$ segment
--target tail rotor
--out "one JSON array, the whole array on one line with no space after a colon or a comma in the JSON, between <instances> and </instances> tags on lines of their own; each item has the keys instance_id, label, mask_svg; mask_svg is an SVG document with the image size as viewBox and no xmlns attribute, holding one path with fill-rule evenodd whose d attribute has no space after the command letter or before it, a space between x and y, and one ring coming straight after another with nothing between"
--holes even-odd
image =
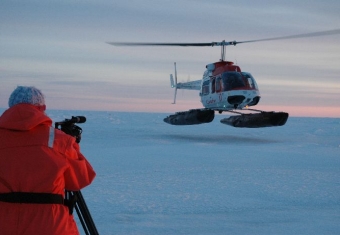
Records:
<instances>
[{"instance_id":1,"label":"tail rotor","mask_svg":"<svg viewBox=\"0 0 340 235\"><path fill-rule=\"evenodd\" d=\"M175 104L176 103L177 89L177 73L176 62L174 62L175 74L175 82L173 76L174 75L170 74L171 87L174 88L175 88L174 98L174 102L171 104Z\"/></svg>"}]
</instances>

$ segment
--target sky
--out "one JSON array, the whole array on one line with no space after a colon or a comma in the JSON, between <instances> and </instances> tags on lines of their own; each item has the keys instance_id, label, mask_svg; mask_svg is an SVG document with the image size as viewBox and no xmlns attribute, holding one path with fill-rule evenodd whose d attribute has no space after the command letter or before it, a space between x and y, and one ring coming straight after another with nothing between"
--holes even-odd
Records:
<instances>
[{"instance_id":1,"label":"sky","mask_svg":"<svg viewBox=\"0 0 340 235\"><path fill-rule=\"evenodd\" d=\"M36 0L14 1L2 0L0 4L0 108L7 108L8 96L19 85L36 86L46 95L47 109L78 110L95 110L153 112L164 112L169 113L202 107L197 91L179 90L176 105L172 105L174 90L170 88L169 74L174 73L174 62L176 62L179 82L191 81L201 79L206 65L220 60L220 47L118 47L107 44L107 42L184 42L241 41L308 33L330 30L340 29L340 2L336 0L314 1L271 1L267 0L253 1L248 0L234 1L219 0L205 1L174 0L168 1L142 0L144 1L76 0L42 1ZM255 78L261 91L261 99L257 109L289 112L291 116L340 117L340 34L328 36L242 44L227 47L225 59L236 62L243 71L250 72Z\"/></svg>"}]
</instances>

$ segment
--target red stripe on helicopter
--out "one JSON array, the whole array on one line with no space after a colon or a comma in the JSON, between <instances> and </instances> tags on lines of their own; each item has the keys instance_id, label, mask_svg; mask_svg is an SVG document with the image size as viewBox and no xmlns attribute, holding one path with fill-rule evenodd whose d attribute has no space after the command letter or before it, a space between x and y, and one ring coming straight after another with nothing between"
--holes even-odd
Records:
<instances>
[{"instance_id":1,"label":"red stripe on helicopter","mask_svg":"<svg viewBox=\"0 0 340 235\"><path fill-rule=\"evenodd\" d=\"M219 62L214 63L215 67L215 69L213 71L213 76L215 76L224 72L230 71L241 72L241 70L239 66L233 64L235 63L228 61L221 61Z\"/></svg>"}]
</instances>

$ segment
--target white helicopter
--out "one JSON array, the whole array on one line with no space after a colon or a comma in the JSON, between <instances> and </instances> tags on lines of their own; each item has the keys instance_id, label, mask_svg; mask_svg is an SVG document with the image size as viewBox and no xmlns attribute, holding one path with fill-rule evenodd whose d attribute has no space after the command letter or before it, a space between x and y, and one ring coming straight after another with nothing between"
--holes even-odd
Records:
<instances>
[{"instance_id":1,"label":"white helicopter","mask_svg":"<svg viewBox=\"0 0 340 235\"><path fill-rule=\"evenodd\" d=\"M231 62L225 60L225 47L231 45L236 45L242 43L299 38L320 36L331 35L340 33L340 29L326 31L263 39L244 41L240 41L201 43L150 43L128 42L109 42L107 43L116 46L193 46L197 47L212 46L221 46L221 57L220 61L212 63L206 65L206 69L202 79L194 81L181 83L177 83L177 71L175 62L175 77L170 74L171 87L175 88L174 103L176 102L177 89L198 90L204 108L198 109L193 109L188 111L178 112L165 118L164 122L174 125L190 125L208 123L214 120L215 115L215 111L221 113L225 111L235 113L240 115L233 115L227 118L220 120L221 123L236 127L242 127L255 128L264 127L281 126L285 124L288 118L289 114L285 112L269 112L248 108L258 104L261 97L256 81L250 73L241 71L240 67ZM254 113L242 113L241 110L247 110Z\"/></svg>"}]
</instances>

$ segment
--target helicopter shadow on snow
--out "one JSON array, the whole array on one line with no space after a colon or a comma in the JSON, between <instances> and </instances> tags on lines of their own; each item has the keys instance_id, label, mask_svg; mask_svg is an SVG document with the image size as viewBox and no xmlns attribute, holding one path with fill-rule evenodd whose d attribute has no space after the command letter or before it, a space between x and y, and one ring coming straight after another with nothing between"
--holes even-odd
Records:
<instances>
[{"instance_id":1,"label":"helicopter shadow on snow","mask_svg":"<svg viewBox=\"0 0 340 235\"><path fill-rule=\"evenodd\" d=\"M181 143L186 142L201 144L269 144L280 143L281 141L268 137L269 138L265 138L258 136L249 136L227 135L203 135L177 134L167 134L169 135L164 135L163 138L180 141Z\"/></svg>"}]
</instances>

